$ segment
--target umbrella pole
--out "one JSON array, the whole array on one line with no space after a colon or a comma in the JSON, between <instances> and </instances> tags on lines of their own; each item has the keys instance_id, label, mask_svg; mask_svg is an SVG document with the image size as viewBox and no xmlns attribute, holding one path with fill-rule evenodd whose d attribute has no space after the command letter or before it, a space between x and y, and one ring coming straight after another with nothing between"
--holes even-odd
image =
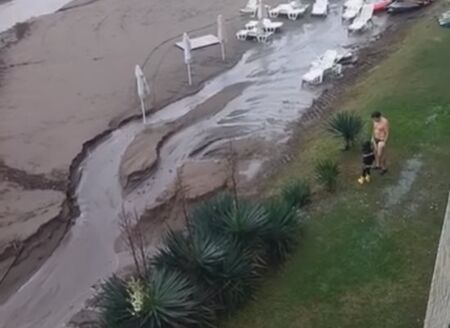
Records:
<instances>
[{"instance_id":1,"label":"umbrella pole","mask_svg":"<svg viewBox=\"0 0 450 328\"><path fill-rule=\"evenodd\" d=\"M144 99L140 97L141 107L143 119L143 123L146 124L146 119L145 106Z\"/></svg>"},{"instance_id":2,"label":"umbrella pole","mask_svg":"<svg viewBox=\"0 0 450 328\"><path fill-rule=\"evenodd\" d=\"M222 60L225 61L225 47L224 42L222 42L220 43L221 47Z\"/></svg>"},{"instance_id":3,"label":"umbrella pole","mask_svg":"<svg viewBox=\"0 0 450 328\"><path fill-rule=\"evenodd\" d=\"M191 68L190 64L187 64L188 77L188 81L189 85L192 85L192 77Z\"/></svg>"}]
</instances>

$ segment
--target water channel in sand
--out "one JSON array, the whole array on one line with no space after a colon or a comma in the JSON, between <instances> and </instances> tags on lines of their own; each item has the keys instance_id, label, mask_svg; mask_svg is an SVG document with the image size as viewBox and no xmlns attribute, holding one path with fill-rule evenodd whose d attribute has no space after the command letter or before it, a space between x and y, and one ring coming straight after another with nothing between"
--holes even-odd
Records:
<instances>
[{"instance_id":1,"label":"water channel in sand","mask_svg":"<svg viewBox=\"0 0 450 328\"><path fill-rule=\"evenodd\" d=\"M269 44L259 45L247 52L235 67L211 80L198 93L171 104L149 118L148 126L157 126L177 119L227 88L239 83L247 83L245 89L214 114L185 127L167 139L160 150L160 160L157 168L149 178L127 195L123 195L118 176L121 157L136 135L145 128L139 121L131 122L115 131L90 152L79 168L82 173L77 193L81 215L58 249L19 291L0 307L1 328L60 328L82 307L83 303L92 293L91 287L100 279L107 277L127 262L127 256L114 252L114 245L119 234L118 215L122 205L136 210L139 215L147 208L155 206L175 180L177 168L189 159L200 160L228 141L250 137L279 142L286 141L288 124L300 118L313 101L320 93L320 89L301 89L300 78L308 69L311 61L326 50L352 46L367 41L384 26L385 17L376 17L374 29L364 34L350 36L341 20L341 8L335 3L326 19L307 18L295 28L288 28Z\"/></svg>"},{"instance_id":2,"label":"water channel in sand","mask_svg":"<svg viewBox=\"0 0 450 328\"><path fill-rule=\"evenodd\" d=\"M17 23L25 22L34 17L52 13L58 10L73 0L13 0L0 4L0 33L9 29Z\"/></svg>"}]
</instances>

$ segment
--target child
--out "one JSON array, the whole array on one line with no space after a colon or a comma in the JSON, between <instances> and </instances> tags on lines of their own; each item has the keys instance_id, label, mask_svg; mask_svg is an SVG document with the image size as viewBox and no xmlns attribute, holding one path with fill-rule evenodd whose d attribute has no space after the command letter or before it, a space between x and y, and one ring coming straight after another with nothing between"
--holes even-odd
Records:
<instances>
[{"instance_id":1,"label":"child","mask_svg":"<svg viewBox=\"0 0 450 328\"><path fill-rule=\"evenodd\" d=\"M370 182L370 177L371 169L375 160L375 155L374 155L372 143L369 141L363 143L362 148L362 174L360 178L358 179L358 183L363 184L366 182Z\"/></svg>"}]
</instances>

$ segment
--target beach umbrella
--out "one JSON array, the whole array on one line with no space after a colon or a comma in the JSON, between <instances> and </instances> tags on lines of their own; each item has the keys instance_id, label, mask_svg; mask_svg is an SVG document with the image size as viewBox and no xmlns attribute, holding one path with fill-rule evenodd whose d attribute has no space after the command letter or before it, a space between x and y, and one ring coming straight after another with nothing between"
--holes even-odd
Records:
<instances>
[{"instance_id":1,"label":"beach umbrella","mask_svg":"<svg viewBox=\"0 0 450 328\"><path fill-rule=\"evenodd\" d=\"M257 13L257 17L258 21L256 27L256 33L257 37L262 36L264 33L263 14L264 6L262 0L259 0L258 5Z\"/></svg>"},{"instance_id":2,"label":"beach umbrella","mask_svg":"<svg viewBox=\"0 0 450 328\"><path fill-rule=\"evenodd\" d=\"M188 81L189 85L192 85L192 81L191 66L190 66L192 61L191 48L191 43L189 37L187 33L184 33L183 36L184 57L184 58L186 66L187 64L188 76Z\"/></svg>"},{"instance_id":3,"label":"beach umbrella","mask_svg":"<svg viewBox=\"0 0 450 328\"><path fill-rule=\"evenodd\" d=\"M262 20L264 17L264 5L262 0L259 0L258 4L257 15L258 20Z\"/></svg>"},{"instance_id":4,"label":"beach umbrella","mask_svg":"<svg viewBox=\"0 0 450 328\"><path fill-rule=\"evenodd\" d=\"M225 27L223 21L223 17L222 15L218 15L217 20L217 25L218 31L217 33L221 48L222 60L225 61L225 44L226 40Z\"/></svg>"},{"instance_id":5,"label":"beach umbrella","mask_svg":"<svg viewBox=\"0 0 450 328\"><path fill-rule=\"evenodd\" d=\"M137 92L140 99L141 107L143 117L143 121L144 125L146 123L145 102L145 98L149 96L150 94L150 88L148 83L142 70L139 65L135 65L135 74L137 85Z\"/></svg>"}]
</instances>

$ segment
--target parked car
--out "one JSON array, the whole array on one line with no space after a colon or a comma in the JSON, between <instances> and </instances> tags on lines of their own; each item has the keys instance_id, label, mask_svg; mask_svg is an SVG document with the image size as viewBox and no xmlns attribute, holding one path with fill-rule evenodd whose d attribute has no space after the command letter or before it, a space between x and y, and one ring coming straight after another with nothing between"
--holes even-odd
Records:
<instances>
[{"instance_id":1,"label":"parked car","mask_svg":"<svg viewBox=\"0 0 450 328\"><path fill-rule=\"evenodd\" d=\"M397 0L388 6L387 11L388 13L395 14L407 12L416 10L426 6L432 3L432 1L430 0Z\"/></svg>"}]
</instances>

